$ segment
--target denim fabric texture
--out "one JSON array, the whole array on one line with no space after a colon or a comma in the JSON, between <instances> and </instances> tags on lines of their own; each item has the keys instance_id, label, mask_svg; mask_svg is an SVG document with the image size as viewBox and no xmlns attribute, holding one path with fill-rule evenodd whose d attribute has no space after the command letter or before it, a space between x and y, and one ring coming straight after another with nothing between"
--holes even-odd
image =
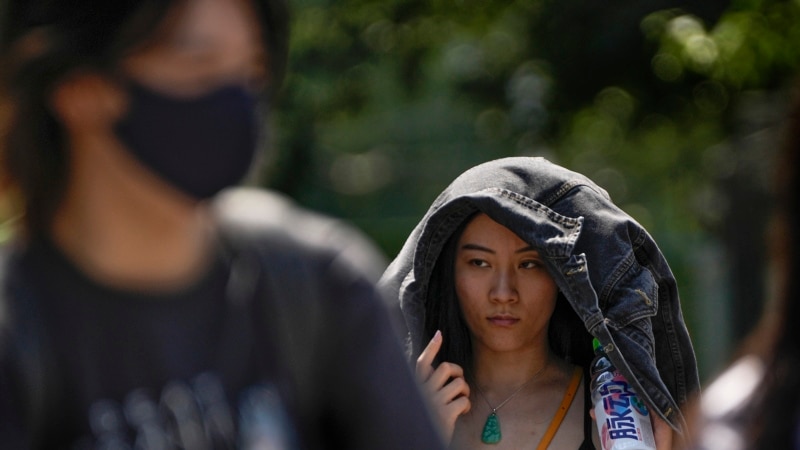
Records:
<instances>
[{"instance_id":1,"label":"denim fabric texture","mask_svg":"<svg viewBox=\"0 0 800 450\"><path fill-rule=\"evenodd\" d=\"M417 356L423 347L424 305L430 275L444 244L465 218L479 210L511 230L539 251L556 283L589 332L600 341L612 361L626 376L643 399L656 408L658 414L679 431L685 430L685 419L680 407L698 391L700 386L694 350L682 314L676 281L665 258L648 232L631 217L614 204L606 191L584 176L537 157L512 157L492 161L473 167L454 180L434 202L381 279L382 288L398 298L406 321L411 355Z\"/></svg>"}]
</instances>

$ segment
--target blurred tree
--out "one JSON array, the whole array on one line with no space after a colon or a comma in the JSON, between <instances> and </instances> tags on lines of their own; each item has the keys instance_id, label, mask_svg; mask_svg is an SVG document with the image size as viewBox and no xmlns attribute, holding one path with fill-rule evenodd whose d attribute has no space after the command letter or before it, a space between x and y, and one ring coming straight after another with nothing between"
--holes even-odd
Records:
<instances>
[{"instance_id":1,"label":"blurred tree","mask_svg":"<svg viewBox=\"0 0 800 450\"><path fill-rule=\"evenodd\" d=\"M464 1L456 2L408 2L390 1L296 2L293 68L281 109L281 136L275 163L269 166L271 185L331 212L366 220L417 214L446 180L472 164L495 156L545 151L551 158L568 160L589 154L588 168L594 171L610 167L596 148L617 147L620 139L628 141L628 133L646 127L655 134L641 137L655 146L675 128L665 116L672 111L659 101L664 97L650 68L651 53L638 27L646 13L669 5L666 1L624 2L600 8L593 2L575 0L550 3L538 0L498 1ZM386 201L395 187L423 186L418 203L408 198L405 188L399 201ZM378 239L391 254L406 233L401 230L396 238L379 233ZM675 161L675 154L653 155L655 172ZM706 1L703 14L713 18L724 6ZM633 162L641 166L640 155L634 153ZM436 183L427 190L423 179ZM574 158L565 142L574 144ZM598 109L581 110L598 102Z\"/></svg>"},{"instance_id":2,"label":"blurred tree","mask_svg":"<svg viewBox=\"0 0 800 450\"><path fill-rule=\"evenodd\" d=\"M800 36L800 4L796 1L733 1L711 28L706 28L703 21L686 11L661 11L647 16L642 23L648 37L660 43L653 58L653 73L671 86L675 97L686 99L673 116L681 119L681 129L690 131L714 126L713 142L693 150L701 156L700 175L705 176L695 181L695 195L690 204L704 231L721 242L726 263L730 339L735 343L748 332L759 318L767 289L768 268L768 247L764 244L771 206L773 152L779 144L781 119L800 67L800 52L796 44ZM708 328L717 326L720 309L705 308L705 315ZM684 134L680 139L691 143Z\"/></svg>"}]
</instances>

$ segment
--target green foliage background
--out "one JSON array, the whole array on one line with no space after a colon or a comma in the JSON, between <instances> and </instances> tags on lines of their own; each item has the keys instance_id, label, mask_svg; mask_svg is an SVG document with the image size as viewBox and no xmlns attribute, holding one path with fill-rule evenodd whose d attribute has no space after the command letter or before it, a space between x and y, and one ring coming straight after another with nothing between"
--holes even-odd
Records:
<instances>
[{"instance_id":1,"label":"green foliage background","mask_svg":"<svg viewBox=\"0 0 800 450\"><path fill-rule=\"evenodd\" d=\"M307 206L353 221L375 240L390 258L436 196L460 172L485 160L512 155L540 155L590 176L609 191L615 201L644 225L662 246L678 279L686 315L696 343L704 378L714 373L760 314L767 264L764 234L770 207L772 156L779 144L780 124L800 61L800 5L799 1L705 0L696 6L668 0L628 1L550 0L293 0L294 19L289 78L275 108L275 147L264 170L264 184L285 192Z\"/></svg>"}]
</instances>

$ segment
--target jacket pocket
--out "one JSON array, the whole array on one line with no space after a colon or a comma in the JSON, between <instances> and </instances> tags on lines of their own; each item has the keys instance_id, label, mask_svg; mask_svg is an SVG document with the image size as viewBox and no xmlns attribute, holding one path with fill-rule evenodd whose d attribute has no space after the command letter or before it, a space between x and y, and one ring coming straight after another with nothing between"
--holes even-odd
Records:
<instances>
[{"instance_id":1,"label":"jacket pocket","mask_svg":"<svg viewBox=\"0 0 800 450\"><path fill-rule=\"evenodd\" d=\"M652 353L652 344L654 340L651 318L656 315L658 307L658 286L651 272L642 266L631 256L623 261L614 273L619 275L610 277L609 283L603 290L600 297L600 307L607 325L612 329L626 332L631 338L638 342Z\"/></svg>"}]
</instances>

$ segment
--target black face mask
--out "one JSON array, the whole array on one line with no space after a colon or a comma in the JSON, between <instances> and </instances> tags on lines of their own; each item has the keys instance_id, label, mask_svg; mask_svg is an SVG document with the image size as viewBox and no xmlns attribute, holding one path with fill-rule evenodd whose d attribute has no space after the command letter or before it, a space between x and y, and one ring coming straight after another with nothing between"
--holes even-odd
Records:
<instances>
[{"instance_id":1,"label":"black face mask","mask_svg":"<svg viewBox=\"0 0 800 450\"><path fill-rule=\"evenodd\" d=\"M256 96L239 84L226 85L197 97L184 98L161 94L132 81L127 90L129 97L128 113L116 125L115 130L117 135L131 153L142 163L172 185L195 199L208 199L224 188L237 184L245 176L252 162L257 146L259 127Z\"/></svg>"}]
</instances>

